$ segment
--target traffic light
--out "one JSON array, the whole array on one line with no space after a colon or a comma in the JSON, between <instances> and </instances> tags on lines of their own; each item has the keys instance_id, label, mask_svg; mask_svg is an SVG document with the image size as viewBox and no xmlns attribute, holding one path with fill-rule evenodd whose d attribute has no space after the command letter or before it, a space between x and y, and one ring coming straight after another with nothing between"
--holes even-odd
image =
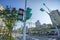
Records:
<instances>
[{"instance_id":1,"label":"traffic light","mask_svg":"<svg viewBox=\"0 0 60 40\"><path fill-rule=\"evenodd\" d=\"M19 11L19 15L23 15L24 9L21 9L20 7Z\"/></svg>"},{"instance_id":2,"label":"traffic light","mask_svg":"<svg viewBox=\"0 0 60 40\"><path fill-rule=\"evenodd\" d=\"M20 8L18 12L18 20L19 20L23 21L23 17L24 9Z\"/></svg>"},{"instance_id":3,"label":"traffic light","mask_svg":"<svg viewBox=\"0 0 60 40\"><path fill-rule=\"evenodd\" d=\"M31 15L32 17L32 12L31 14L32 9L28 7L26 11L26 20L30 19Z\"/></svg>"},{"instance_id":4,"label":"traffic light","mask_svg":"<svg viewBox=\"0 0 60 40\"><path fill-rule=\"evenodd\" d=\"M25 21L26 21L31 18L32 14L32 12L31 14L32 9L28 7L26 10L26 15L25 13L26 17ZM23 21L23 17L24 9L21 9L20 7L18 14L18 18L17 19L21 21Z\"/></svg>"}]
</instances>

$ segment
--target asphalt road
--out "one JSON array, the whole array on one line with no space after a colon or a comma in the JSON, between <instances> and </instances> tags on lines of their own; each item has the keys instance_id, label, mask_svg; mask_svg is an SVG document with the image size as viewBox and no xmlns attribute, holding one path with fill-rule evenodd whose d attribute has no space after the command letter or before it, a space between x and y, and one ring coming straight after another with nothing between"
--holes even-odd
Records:
<instances>
[{"instance_id":1,"label":"asphalt road","mask_svg":"<svg viewBox=\"0 0 60 40\"><path fill-rule=\"evenodd\" d=\"M27 35L26 38L26 40L57 40L54 38L44 37L32 36ZM21 36L17 36L16 35L15 40L23 40L21 35L23 34L17 34Z\"/></svg>"},{"instance_id":2,"label":"asphalt road","mask_svg":"<svg viewBox=\"0 0 60 40\"><path fill-rule=\"evenodd\" d=\"M51 39L53 38L46 37L34 36L27 35L26 38L26 40L57 40L55 38ZM23 38L22 34L16 33L17 34L14 33L12 34L15 39L16 40L23 40Z\"/></svg>"},{"instance_id":3,"label":"asphalt road","mask_svg":"<svg viewBox=\"0 0 60 40\"><path fill-rule=\"evenodd\" d=\"M38 38L29 37L27 36L26 40L57 40L55 39L43 37L38 37L40 38L36 37ZM15 40L22 40L22 38L18 37L16 37Z\"/></svg>"}]
</instances>

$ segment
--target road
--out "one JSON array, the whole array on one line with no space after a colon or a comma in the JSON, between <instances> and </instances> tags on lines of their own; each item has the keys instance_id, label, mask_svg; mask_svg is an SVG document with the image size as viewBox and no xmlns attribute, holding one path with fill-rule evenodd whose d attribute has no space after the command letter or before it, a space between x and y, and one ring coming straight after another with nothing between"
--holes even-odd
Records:
<instances>
[{"instance_id":1,"label":"road","mask_svg":"<svg viewBox=\"0 0 60 40\"><path fill-rule=\"evenodd\" d=\"M31 36L26 36L27 38L25 39L30 40L57 40L55 39L44 37L37 37L33 36L35 37ZM16 37L15 40L22 40L22 38L20 37Z\"/></svg>"},{"instance_id":2,"label":"road","mask_svg":"<svg viewBox=\"0 0 60 40\"><path fill-rule=\"evenodd\" d=\"M28 40L56 40L54 37L54 39L47 37L42 37L38 36L40 37L36 36L27 35L26 38ZM13 33L13 35L15 39L16 40L22 40L22 36L23 38L22 34L16 33L17 34Z\"/></svg>"}]
</instances>

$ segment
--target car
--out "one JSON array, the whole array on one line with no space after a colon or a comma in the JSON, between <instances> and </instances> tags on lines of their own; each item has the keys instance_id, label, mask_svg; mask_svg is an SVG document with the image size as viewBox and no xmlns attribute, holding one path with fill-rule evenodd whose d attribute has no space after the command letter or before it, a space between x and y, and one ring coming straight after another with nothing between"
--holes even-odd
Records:
<instances>
[{"instance_id":1,"label":"car","mask_svg":"<svg viewBox=\"0 0 60 40\"><path fill-rule=\"evenodd\" d=\"M57 35L59 34L55 31L52 31L48 32L48 35Z\"/></svg>"}]
</instances>

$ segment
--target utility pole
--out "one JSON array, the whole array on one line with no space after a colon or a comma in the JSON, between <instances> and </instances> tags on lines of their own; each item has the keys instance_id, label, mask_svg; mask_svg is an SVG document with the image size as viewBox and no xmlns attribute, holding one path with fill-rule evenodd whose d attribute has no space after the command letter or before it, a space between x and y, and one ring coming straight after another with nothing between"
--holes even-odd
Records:
<instances>
[{"instance_id":1,"label":"utility pole","mask_svg":"<svg viewBox=\"0 0 60 40\"><path fill-rule=\"evenodd\" d=\"M26 20L25 22L26 18L26 14L27 4L27 0L25 0L25 11L23 15L23 19L24 21L23 26L24 24L23 31L23 40L26 40Z\"/></svg>"}]
</instances>

